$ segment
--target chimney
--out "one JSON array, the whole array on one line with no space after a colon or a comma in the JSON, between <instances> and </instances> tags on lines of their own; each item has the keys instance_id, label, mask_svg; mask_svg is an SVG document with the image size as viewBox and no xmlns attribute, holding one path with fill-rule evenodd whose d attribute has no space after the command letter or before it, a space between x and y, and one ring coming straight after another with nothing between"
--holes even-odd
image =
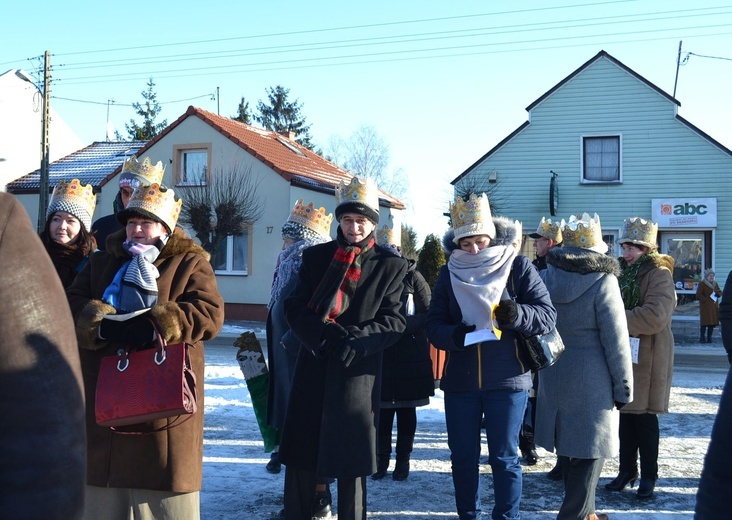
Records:
<instances>
[{"instance_id":1,"label":"chimney","mask_svg":"<svg viewBox=\"0 0 732 520\"><path fill-rule=\"evenodd\" d=\"M291 130L285 130L279 133L291 141L295 141L297 133L295 131Z\"/></svg>"}]
</instances>

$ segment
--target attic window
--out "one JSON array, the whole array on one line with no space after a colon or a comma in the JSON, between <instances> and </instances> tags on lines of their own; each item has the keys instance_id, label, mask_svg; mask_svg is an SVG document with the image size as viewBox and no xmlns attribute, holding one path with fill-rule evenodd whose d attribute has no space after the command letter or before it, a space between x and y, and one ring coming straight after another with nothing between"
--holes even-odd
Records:
<instances>
[{"instance_id":1,"label":"attic window","mask_svg":"<svg viewBox=\"0 0 732 520\"><path fill-rule=\"evenodd\" d=\"M292 144L287 140L283 138L277 137L277 141L279 142L296 154L304 157L305 155L301 150Z\"/></svg>"}]
</instances>

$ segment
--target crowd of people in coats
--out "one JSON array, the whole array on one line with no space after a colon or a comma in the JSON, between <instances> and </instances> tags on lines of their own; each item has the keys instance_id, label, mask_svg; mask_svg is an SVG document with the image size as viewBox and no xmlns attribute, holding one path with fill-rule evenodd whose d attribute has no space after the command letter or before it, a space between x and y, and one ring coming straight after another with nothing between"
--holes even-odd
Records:
<instances>
[{"instance_id":1,"label":"crowd of people in coats","mask_svg":"<svg viewBox=\"0 0 732 520\"><path fill-rule=\"evenodd\" d=\"M379 191L374 181L354 177L336 187L336 239L331 239L332 213L298 199L281 229L283 244L273 278L267 322L268 363L270 372L267 421L278 435L266 470L284 473L284 508L276 515L287 520L327 518L336 510L339 520L358 520L367 518L367 480L386 478L394 451L393 481L407 480L417 421L416 408L428 404L435 391L430 345L447 353L439 384L443 393L456 513L460 519L520 519L522 488L521 454L528 464L537 463L536 445L557 454L557 466L546 476L564 481L564 498L557 516L561 520L606 520L609 516L595 511L595 492L605 459L619 456L619 474L605 488L619 492L639 481L637 499L652 498L658 476L659 416L669 411L674 345L670 322L676 303L672 258L657 251L657 224L641 217L626 218L618 243L623 251L619 260L609 255L598 215L579 214L554 222L544 218L532 235L538 257L533 263L521 254L522 224L493 214L486 194L458 197L449 205L451 226L443 240L447 260L432 289L411 260L402 256L398 229L379 228ZM0 507L9 517L109 519L199 519L203 450L203 408L178 427L168 428L170 418L147 424L145 432L127 435L95 423L95 392L101 359L126 346L149 347L160 334L168 343L188 342L193 373L203 381L203 342L216 336L224 323L224 307L208 254L177 225L182 200L162 183L163 164L132 157L124 162L113 216L92 225L96 195L77 179L55 185L43 231L36 236L24 211L10 195L0 194L0 262L21 258L2 280L1 329L16 340L4 343L0 363L0 388L7 389L5 373L25 367L12 383L24 406L4 410L6 417L42 416L53 427L55 444L28 451L12 451L6 458ZM719 412L699 489L697 509L699 519L721 518L728 513L719 493L731 484L725 437L732 435L731 412ZM547 333L557 328L566 350L554 365L534 373L522 363L520 337ZM732 348L732 295L727 300L708 271L698 293L716 305L722 295L722 340ZM483 513L479 475L482 432L486 434L494 497L491 513ZM20 306L9 297L29 293L18 288L34 279L43 297ZM1 428L7 446L29 421L15 420L17 430ZM728 379L720 408L732 408L732 383ZM702 323L701 338L718 323ZM62 413L53 398L67 396ZM54 414L39 410L43 400ZM337 485L337 505L329 486ZM43 491L44 500L31 499Z\"/></svg>"}]
</instances>

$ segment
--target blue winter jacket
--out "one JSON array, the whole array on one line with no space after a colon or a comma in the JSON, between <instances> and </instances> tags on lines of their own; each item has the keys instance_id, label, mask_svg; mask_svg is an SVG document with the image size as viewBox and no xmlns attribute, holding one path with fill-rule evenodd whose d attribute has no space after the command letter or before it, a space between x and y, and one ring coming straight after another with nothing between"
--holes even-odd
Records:
<instances>
[{"instance_id":1,"label":"blue winter jacket","mask_svg":"<svg viewBox=\"0 0 732 520\"><path fill-rule=\"evenodd\" d=\"M453 291L448 266L443 266L436 282L427 319L426 329L429 340L437 348L447 352L440 388L444 391L455 392L483 389L496 389L529 390L532 385L531 374L519 359L517 341L518 333L533 334L547 333L555 327L556 311L551 302L549 294L537 270L525 256L518 256L514 259L509 283L513 277L513 287L508 287L518 304L518 317L516 321L503 327L500 340L482 343L465 347L456 345L453 339L454 329L462 323L462 313ZM495 216L494 221L497 227L497 240L493 243L499 246L506 231L501 226L511 225L504 219ZM451 232L443 241L443 245L449 246L452 242Z\"/></svg>"}]
</instances>

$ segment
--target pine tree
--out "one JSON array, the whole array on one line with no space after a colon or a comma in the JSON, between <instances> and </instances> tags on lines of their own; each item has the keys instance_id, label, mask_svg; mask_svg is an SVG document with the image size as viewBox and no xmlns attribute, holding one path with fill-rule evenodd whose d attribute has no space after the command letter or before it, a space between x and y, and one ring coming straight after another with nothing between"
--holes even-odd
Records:
<instances>
[{"instance_id":1,"label":"pine tree","mask_svg":"<svg viewBox=\"0 0 732 520\"><path fill-rule=\"evenodd\" d=\"M403 224L401 226L401 243L402 255L403 257L416 260L418 255L417 246L417 232L410 226Z\"/></svg>"},{"instance_id":2,"label":"pine tree","mask_svg":"<svg viewBox=\"0 0 732 520\"><path fill-rule=\"evenodd\" d=\"M141 126L131 118L129 124L125 124L126 129L131 140L138 141L147 141L152 139L165 129L167 125L167 119L158 124L155 123L155 119L161 113L161 106L157 101L157 96L154 90L155 84L152 77L147 84L148 90L141 93L145 103L133 103L132 105L138 115L144 119Z\"/></svg>"},{"instance_id":3,"label":"pine tree","mask_svg":"<svg viewBox=\"0 0 732 520\"><path fill-rule=\"evenodd\" d=\"M251 124L253 121L253 117L250 109L249 108L249 103L242 97L239 105L237 111L237 115L230 117L234 120L247 124Z\"/></svg>"},{"instance_id":4,"label":"pine tree","mask_svg":"<svg viewBox=\"0 0 732 520\"><path fill-rule=\"evenodd\" d=\"M424 277L428 284L433 290L440 270L446 262L445 254L442 247L440 238L433 234L427 236L423 245L419 252L417 264L417 268Z\"/></svg>"},{"instance_id":5,"label":"pine tree","mask_svg":"<svg viewBox=\"0 0 732 520\"><path fill-rule=\"evenodd\" d=\"M268 104L259 99L257 107L259 114L254 117L265 129L283 134L294 132L298 143L312 150L314 146L309 131L311 125L306 124L306 119L301 113L302 107L298 100L292 101L288 100L289 90L279 85L266 89L268 97Z\"/></svg>"}]
</instances>

